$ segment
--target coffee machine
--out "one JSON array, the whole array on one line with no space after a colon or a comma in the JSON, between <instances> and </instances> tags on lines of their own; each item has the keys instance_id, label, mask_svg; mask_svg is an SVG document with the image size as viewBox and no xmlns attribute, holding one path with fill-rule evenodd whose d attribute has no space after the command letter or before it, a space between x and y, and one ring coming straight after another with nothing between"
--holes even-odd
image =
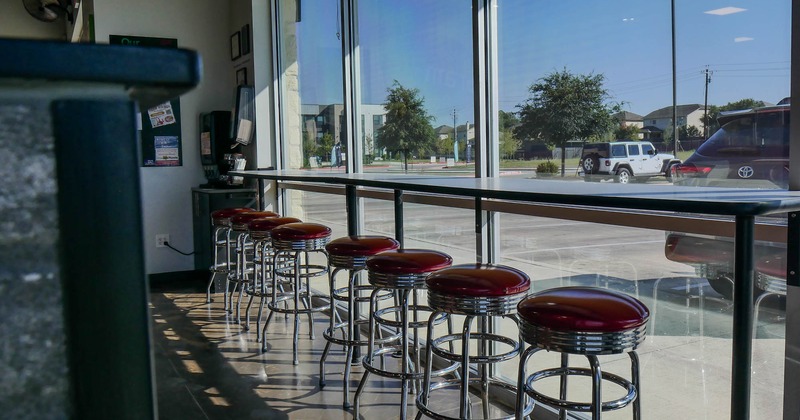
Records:
<instances>
[{"instance_id":1,"label":"coffee machine","mask_svg":"<svg viewBox=\"0 0 800 420\"><path fill-rule=\"evenodd\" d=\"M208 182L199 186L203 188L237 188L243 185L243 178L229 176L228 172L232 170L244 170L246 165L246 160L243 154L235 151L242 146L231 135L231 111L213 111L200 114L200 148L201 162Z\"/></svg>"}]
</instances>

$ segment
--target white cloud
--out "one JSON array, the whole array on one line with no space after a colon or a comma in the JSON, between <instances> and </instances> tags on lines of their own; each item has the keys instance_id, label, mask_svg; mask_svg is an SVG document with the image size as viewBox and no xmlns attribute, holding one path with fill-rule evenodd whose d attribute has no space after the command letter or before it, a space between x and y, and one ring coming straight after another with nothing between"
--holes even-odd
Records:
<instances>
[{"instance_id":1,"label":"white cloud","mask_svg":"<svg viewBox=\"0 0 800 420\"><path fill-rule=\"evenodd\" d=\"M746 11L747 9L729 6L730 7L725 7L718 9L707 11L703 13L722 16L737 13Z\"/></svg>"},{"instance_id":2,"label":"white cloud","mask_svg":"<svg viewBox=\"0 0 800 420\"><path fill-rule=\"evenodd\" d=\"M755 39L751 37L736 37L735 39L734 37L734 42L738 43L739 42L743 42L752 41Z\"/></svg>"}]
</instances>

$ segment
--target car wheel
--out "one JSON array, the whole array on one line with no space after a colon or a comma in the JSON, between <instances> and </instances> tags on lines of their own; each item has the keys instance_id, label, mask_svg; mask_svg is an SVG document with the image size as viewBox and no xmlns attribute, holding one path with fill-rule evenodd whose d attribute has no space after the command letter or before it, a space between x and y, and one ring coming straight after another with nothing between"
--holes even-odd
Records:
<instances>
[{"instance_id":1,"label":"car wheel","mask_svg":"<svg viewBox=\"0 0 800 420\"><path fill-rule=\"evenodd\" d=\"M625 168L621 168L617 170L616 179L617 182L622 184L626 184L630 182L632 177L631 174L630 170L629 170Z\"/></svg>"},{"instance_id":2,"label":"car wheel","mask_svg":"<svg viewBox=\"0 0 800 420\"><path fill-rule=\"evenodd\" d=\"M665 177L668 182L673 182L672 173L672 169L675 165L676 164L672 164L668 165L665 171Z\"/></svg>"},{"instance_id":3,"label":"car wheel","mask_svg":"<svg viewBox=\"0 0 800 420\"><path fill-rule=\"evenodd\" d=\"M582 162L582 166L585 173L590 174L594 174L598 172L599 166L599 159L598 155L592 154L593 155L586 156Z\"/></svg>"}]
</instances>

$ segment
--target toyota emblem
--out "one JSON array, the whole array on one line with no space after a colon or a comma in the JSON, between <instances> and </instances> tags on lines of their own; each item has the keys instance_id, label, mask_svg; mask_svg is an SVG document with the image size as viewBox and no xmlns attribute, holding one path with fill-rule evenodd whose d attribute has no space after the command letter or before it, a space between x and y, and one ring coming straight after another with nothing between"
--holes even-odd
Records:
<instances>
[{"instance_id":1,"label":"toyota emblem","mask_svg":"<svg viewBox=\"0 0 800 420\"><path fill-rule=\"evenodd\" d=\"M746 179L751 178L754 174L754 169L750 166L743 166L738 169L738 174L741 178Z\"/></svg>"}]
</instances>

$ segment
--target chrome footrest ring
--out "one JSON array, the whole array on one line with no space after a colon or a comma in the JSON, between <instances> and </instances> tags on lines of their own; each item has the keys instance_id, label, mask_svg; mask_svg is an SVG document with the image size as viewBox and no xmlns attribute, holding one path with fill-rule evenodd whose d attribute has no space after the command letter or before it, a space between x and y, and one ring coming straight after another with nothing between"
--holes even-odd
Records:
<instances>
[{"instance_id":1,"label":"chrome footrest ring","mask_svg":"<svg viewBox=\"0 0 800 420\"><path fill-rule=\"evenodd\" d=\"M373 316L378 324L395 328L399 328L403 327L403 323L399 321L402 307L398 306L392 306L375 311ZM418 321L415 322L408 319L408 328L425 328L428 324L428 316L420 316L419 312L434 312L430 307L422 305L409 305L409 315L414 312L418 313L417 317ZM440 313L434 321L434 325L438 325L445 321L448 317L448 314L444 313ZM398 320L389 319L385 316L388 314L396 314L395 316Z\"/></svg>"},{"instance_id":2,"label":"chrome footrest ring","mask_svg":"<svg viewBox=\"0 0 800 420\"><path fill-rule=\"evenodd\" d=\"M485 364L503 362L511 359L519 355L521 348L521 344L511 338L495 334L487 333L477 333L470 333L470 341L475 340L490 343L501 343L511 347L509 351L497 354L481 355L470 355L469 359L470 363ZM463 339L463 335L459 333L453 333L432 340L432 352L436 355L444 359L452 361L462 361L463 355L459 353L454 353L443 348L444 345ZM490 344L489 348L495 347ZM458 349L462 346L456 346ZM471 348L480 348L471 346Z\"/></svg>"},{"instance_id":3,"label":"chrome footrest ring","mask_svg":"<svg viewBox=\"0 0 800 420\"><path fill-rule=\"evenodd\" d=\"M533 399L549 406L556 408L562 408L574 411L591 412L591 403L562 400L552 397L546 395L537 391L533 387L533 383L538 380L554 376L559 376L563 374L569 375L586 376L592 377L591 369L587 368L572 368L574 367L562 368L559 367L537 371L528 376L525 382L525 392ZM636 399L637 395L637 391L634 385L626 379L617 375L602 371L602 380L608 381L618 385L627 390L627 394L619 399L607 401L601 403L601 411L609 411L623 408Z\"/></svg>"},{"instance_id":4,"label":"chrome footrest ring","mask_svg":"<svg viewBox=\"0 0 800 420\"><path fill-rule=\"evenodd\" d=\"M317 277L329 272L327 266L319 265L313 265L302 265L299 275L300 279ZM275 268L275 274L280 277L287 278L296 278L295 270L295 266L289 266L287 267Z\"/></svg>"},{"instance_id":5,"label":"chrome footrest ring","mask_svg":"<svg viewBox=\"0 0 800 420\"><path fill-rule=\"evenodd\" d=\"M371 373L384 377L405 380L422 380L424 377L424 371L414 372L401 372L385 370L374 366L370 361L386 355L393 355L401 352L402 345L385 346L377 350L373 351L371 355L365 356L362 360L362 367ZM454 363L446 367L431 372L431 377L439 377L454 372L460 367L460 363ZM413 363L409 363L410 370L414 370Z\"/></svg>"},{"instance_id":6,"label":"chrome footrest ring","mask_svg":"<svg viewBox=\"0 0 800 420\"><path fill-rule=\"evenodd\" d=\"M416 400L416 407L428 417L438 420L461 420L461 417L451 417L434 411L422 402L423 394L421 391ZM462 383L461 379L453 378L432 383L428 391L428 401L434 401L431 397L431 393L436 390L449 387L460 388ZM495 379L489 379L489 386L504 389L512 394L516 394L517 390L515 385L510 383ZM523 410L523 417L529 416L533 409L533 402L531 399ZM501 417L492 418L492 420L511 420L515 418L514 413ZM481 383L481 378L476 377L469 380L470 383L476 382Z\"/></svg>"}]
</instances>

